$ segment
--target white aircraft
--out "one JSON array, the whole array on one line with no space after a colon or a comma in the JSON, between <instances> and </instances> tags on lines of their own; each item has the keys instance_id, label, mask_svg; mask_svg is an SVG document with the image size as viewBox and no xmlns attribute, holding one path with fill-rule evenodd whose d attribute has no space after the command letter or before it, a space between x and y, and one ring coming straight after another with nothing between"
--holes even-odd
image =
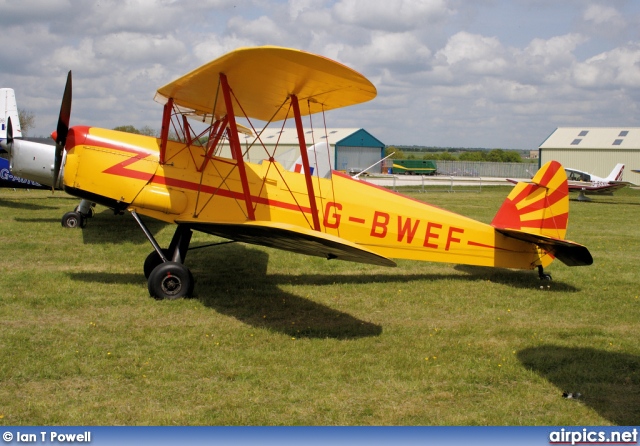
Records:
<instances>
[{"instance_id":1,"label":"white aircraft","mask_svg":"<svg viewBox=\"0 0 640 446\"><path fill-rule=\"evenodd\" d=\"M633 185L633 183L622 181L625 164L618 163L606 178L601 178L595 175L575 169L569 168L565 168L568 180L568 185L569 191L579 191L578 201L591 201L584 194L605 194L610 195L615 191L621 188Z\"/></svg>"},{"instance_id":2,"label":"white aircraft","mask_svg":"<svg viewBox=\"0 0 640 446\"><path fill-rule=\"evenodd\" d=\"M22 134L20 126L19 116L14 90L9 88L0 88L0 141L6 141L8 120L11 119L13 123L13 137L18 138L22 137Z\"/></svg>"},{"instance_id":3,"label":"white aircraft","mask_svg":"<svg viewBox=\"0 0 640 446\"><path fill-rule=\"evenodd\" d=\"M322 178L329 178L332 170L331 161L331 156L329 144L325 141L314 144L307 151L307 155L312 176ZM302 156L300 156L293 164L290 170L300 173L303 173L303 165Z\"/></svg>"},{"instance_id":4,"label":"white aircraft","mask_svg":"<svg viewBox=\"0 0 640 446\"><path fill-rule=\"evenodd\" d=\"M3 181L0 185L7 187L15 187L15 184L22 184L26 187L38 187L43 186L54 189L61 189L61 180L54 181L55 151L54 146L20 139L22 135L20 120L14 90L10 88L1 88L0 93L0 147L8 153L8 163L3 159L2 164L8 164L6 168L7 172L2 171L2 177L8 181ZM64 215L61 222L64 227L85 227L87 218L93 215L93 204L87 200L82 200L75 210ZM60 166L64 166L64 159L58 161Z\"/></svg>"}]
</instances>

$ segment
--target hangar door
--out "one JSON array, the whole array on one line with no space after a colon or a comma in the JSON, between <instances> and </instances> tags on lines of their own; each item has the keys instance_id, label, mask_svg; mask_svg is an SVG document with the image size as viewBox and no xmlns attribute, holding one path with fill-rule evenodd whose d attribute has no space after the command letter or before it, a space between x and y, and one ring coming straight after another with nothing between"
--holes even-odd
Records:
<instances>
[{"instance_id":1,"label":"hangar door","mask_svg":"<svg viewBox=\"0 0 640 446\"><path fill-rule=\"evenodd\" d=\"M381 160L381 147L364 147L360 146L356 147L346 146L336 146L337 156L337 170L347 171L350 169L364 169ZM380 173L381 166L375 166L368 172L375 173Z\"/></svg>"}]
</instances>

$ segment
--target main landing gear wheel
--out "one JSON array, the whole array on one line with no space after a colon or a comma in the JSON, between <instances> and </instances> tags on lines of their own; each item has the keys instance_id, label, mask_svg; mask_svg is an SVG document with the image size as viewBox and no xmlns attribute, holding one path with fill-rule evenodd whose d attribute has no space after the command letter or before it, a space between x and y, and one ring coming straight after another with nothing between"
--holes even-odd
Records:
<instances>
[{"instance_id":1,"label":"main landing gear wheel","mask_svg":"<svg viewBox=\"0 0 640 446\"><path fill-rule=\"evenodd\" d=\"M165 262L155 267L151 273L148 280L148 289L151 296L157 299L164 299L173 300L189 296L193 291L194 281L190 271L182 264L175 262Z\"/></svg>"},{"instance_id":2,"label":"main landing gear wheel","mask_svg":"<svg viewBox=\"0 0 640 446\"><path fill-rule=\"evenodd\" d=\"M62 226L68 228L78 228L78 227L82 228L86 227L87 221L85 217L79 212L72 211L67 213L62 216L61 222Z\"/></svg>"}]
</instances>

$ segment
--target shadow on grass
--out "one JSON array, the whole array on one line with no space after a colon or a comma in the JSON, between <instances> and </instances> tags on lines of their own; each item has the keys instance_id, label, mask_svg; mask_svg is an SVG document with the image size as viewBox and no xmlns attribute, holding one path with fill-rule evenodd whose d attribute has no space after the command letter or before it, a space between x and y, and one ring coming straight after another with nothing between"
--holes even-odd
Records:
<instances>
[{"instance_id":1,"label":"shadow on grass","mask_svg":"<svg viewBox=\"0 0 640 446\"><path fill-rule=\"evenodd\" d=\"M80 281L90 283L119 284L132 284L137 285L147 283L141 270L139 274L131 273L115 273L93 272L82 272L68 273L70 278L75 281Z\"/></svg>"},{"instance_id":2,"label":"shadow on grass","mask_svg":"<svg viewBox=\"0 0 640 446\"><path fill-rule=\"evenodd\" d=\"M599 204L610 205L637 206L640 206L640 202L636 202L632 201L616 199L615 197L600 196L600 197L589 196L590 201L579 200L576 198L570 198L570 202L581 203L589 203L593 205Z\"/></svg>"},{"instance_id":3,"label":"shadow on grass","mask_svg":"<svg viewBox=\"0 0 640 446\"><path fill-rule=\"evenodd\" d=\"M223 314L233 317L247 324L284 333L293 337L349 339L381 335L382 327L282 290L282 285L334 285L382 283L405 283L409 281L454 280L465 281L487 280L500 281L508 285L529 288L539 283L537 275L530 272L515 272L504 270L496 276L493 268L474 268L465 271L468 275L451 274L447 275L435 274L268 274L269 253L240 244L227 244L206 251L196 250L189 254L186 262L196 280L195 292L197 298L203 305ZM72 279L88 282L145 284L142 270L139 275L88 272L71 274Z\"/></svg>"},{"instance_id":4,"label":"shadow on grass","mask_svg":"<svg viewBox=\"0 0 640 446\"><path fill-rule=\"evenodd\" d=\"M539 374L559 388L558 397L565 393L582 393L576 403L581 402L593 409L604 418L617 425L637 425L640 418L640 357L628 354L603 351L591 348L573 348L548 345L518 351L518 358L525 367Z\"/></svg>"},{"instance_id":5,"label":"shadow on grass","mask_svg":"<svg viewBox=\"0 0 640 446\"><path fill-rule=\"evenodd\" d=\"M59 226L61 223L61 218L15 218L14 220L19 223L57 223Z\"/></svg>"},{"instance_id":6,"label":"shadow on grass","mask_svg":"<svg viewBox=\"0 0 640 446\"><path fill-rule=\"evenodd\" d=\"M150 253L153 248L143 232L130 214L126 213L122 215L114 215L113 211L107 209L96 214L88 220L86 227L82 228L83 244L96 244L109 243L118 244L128 242L136 244L148 243ZM142 218L145 224L153 234L156 234L168 224L158 220L147 218ZM71 230L79 230L77 229L68 229Z\"/></svg>"},{"instance_id":7,"label":"shadow on grass","mask_svg":"<svg viewBox=\"0 0 640 446\"><path fill-rule=\"evenodd\" d=\"M464 265L456 265L453 269L469 274L468 280L488 280L492 282L510 286L517 288L523 288L530 289L550 285L549 292L576 292L580 290L573 286L559 281L554 280L550 282L540 280L538 275L537 270L528 271L522 270L510 270L502 268L498 268Z\"/></svg>"},{"instance_id":8,"label":"shadow on grass","mask_svg":"<svg viewBox=\"0 0 640 446\"><path fill-rule=\"evenodd\" d=\"M28 203L23 201L13 200L0 199L0 207L5 208L16 209L20 209L32 211L43 210L57 209L57 206L51 206L39 204L32 203ZM34 199L30 198L28 199L31 201Z\"/></svg>"},{"instance_id":9,"label":"shadow on grass","mask_svg":"<svg viewBox=\"0 0 640 446\"><path fill-rule=\"evenodd\" d=\"M237 244L223 246L216 250L205 254L201 250L191 258L192 271L199 280L196 285L196 296L203 304L219 313L233 317L249 325L275 331L297 338L318 338L351 339L381 335L382 327L376 324L359 319L351 315L282 290L280 285L284 283L309 283L306 279L295 280L289 275L267 274L268 253ZM335 278L327 276L322 283L336 283Z\"/></svg>"}]
</instances>

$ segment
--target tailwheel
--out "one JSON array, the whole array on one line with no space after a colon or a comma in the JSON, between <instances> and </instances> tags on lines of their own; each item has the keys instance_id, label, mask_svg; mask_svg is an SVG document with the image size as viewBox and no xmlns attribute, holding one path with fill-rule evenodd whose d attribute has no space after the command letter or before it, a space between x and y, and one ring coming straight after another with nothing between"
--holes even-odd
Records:
<instances>
[{"instance_id":1,"label":"tailwheel","mask_svg":"<svg viewBox=\"0 0 640 446\"><path fill-rule=\"evenodd\" d=\"M193 293L194 281L191 272L182 264L175 262L164 262L154 268L151 273L148 279L148 289L151 296L160 300L164 299L173 300L189 296Z\"/></svg>"},{"instance_id":2,"label":"tailwheel","mask_svg":"<svg viewBox=\"0 0 640 446\"><path fill-rule=\"evenodd\" d=\"M552 281L552 276L549 274L544 272L543 268L542 266L538 266L538 272L540 280Z\"/></svg>"},{"instance_id":3,"label":"tailwheel","mask_svg":"<svg viewBox=\"0 0 640 446\"><path fill-rule=\"evenodd\" d=\"M79 212L71 211L64 214L61 220L62 226L68 228L78 228L78 227L82 228L86 227L87 222L85 217Z\"/></svg>"}]
</instances>

